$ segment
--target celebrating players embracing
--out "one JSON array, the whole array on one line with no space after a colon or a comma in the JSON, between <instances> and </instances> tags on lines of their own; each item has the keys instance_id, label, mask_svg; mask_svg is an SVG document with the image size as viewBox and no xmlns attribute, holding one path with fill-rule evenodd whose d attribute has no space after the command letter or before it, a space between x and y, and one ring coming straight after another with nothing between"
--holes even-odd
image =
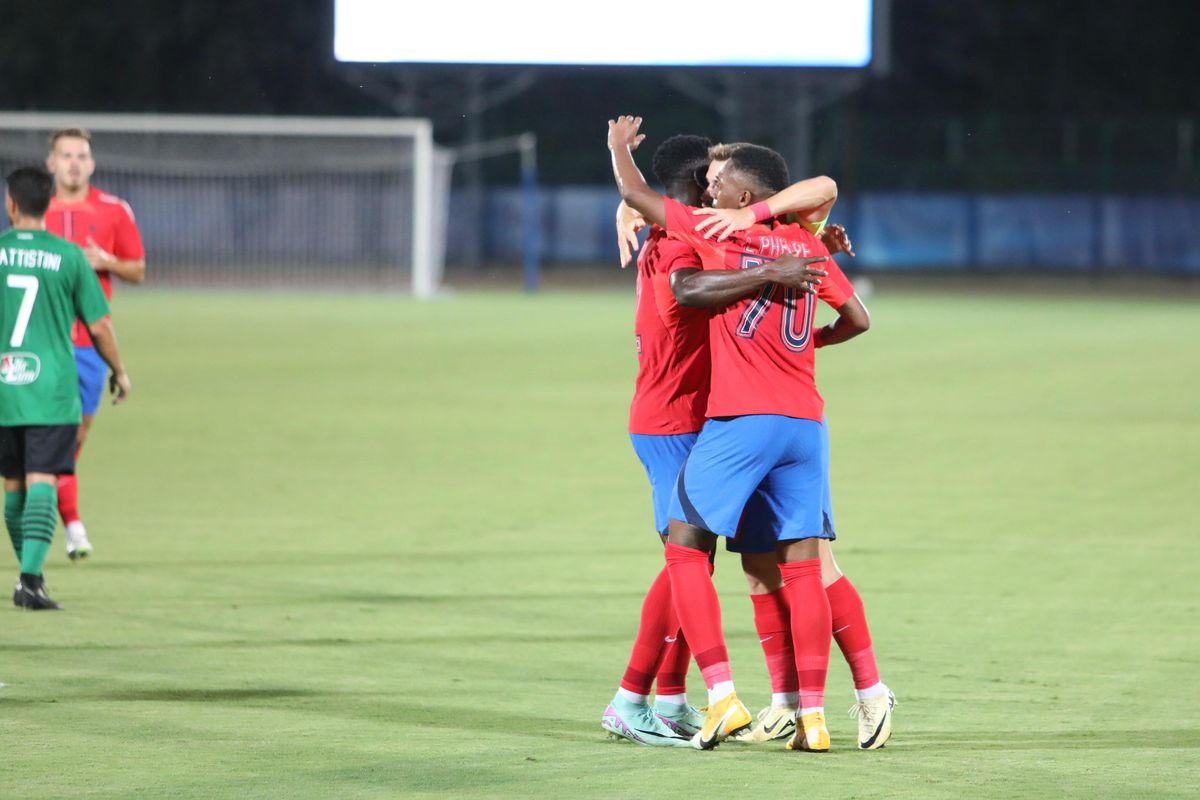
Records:
<instances>
[{"instance_id":1,"label":"celebrating players embracing","mask_svg":"<svg viewBox=\"0 0 1200 800\"><path fill-rule=\"evenodd\" d=\"M630 415L630 438L650 480L656 528L665 540L669 502L678 474L703 424L709 389L708 310L680 305L670 286L677 271L694 272L701 264L694 249L653 225L637 262L636 347L639 365ZM660 720L677 733L692 737L704 720L688 703L684 681L690 655L672 608L669 578L665 568L653 583L643 603L637 638L620 687L605 712L602 724L606 730L645 745L673 745L679 741L662 735ZM707 138L679 134L664 141L653 155L653 172L670 197L693 207L701 202L712 146ZM837 188L828 178L804 180L790 188L781 199L791 209L826 218ZM622 202L617 213L618 244L623 267L637 246L637 232L645 222ZM785 680L796 681L790 654L790 636L783 636L773 649L782 651L786 639L788 666L771 672L787 672ZM774 738L791 736L793 715L788 715L787 726L769 725ZM820 269L806 268L808 279L825 275ZM649 690L657 682L654 708L649 706ZM762 556L743 552L743 565ZM772 546L769 566L778 578ZM760 616L756 597L756 620Z\"/></svg>"},{"instance_id":2,"label":"celebrating players embracing","mask_svg":"<svg viewBox=\"0 0 1200 800\"><path fill-rule=\"evenodd\" d=\"M706 267L694 277L711 296L727 293L730 304L715 313L710 324L712 382L706 423L680 475L671 505L667 557L675 609L709 689L709 709L703 728L693 738L693 745L706 750L753 721L736 695L720 622L720 605L708 571L708 556L718 536L734 537L745 506L754 497L761 501L762 515L756 528L773 538L783 577L799 682L800 704L790 748L823 751L830 747L822 709L831 633L830 606L823 589L817 539L835 536L826 504L822 401L813 381L813 345L819 336L826 345L846 340L868 328L867 313L819 240L801 226L755 227L715 244L697 233L690 208L652 191L636 168L631 151L640 141L640 119L624 117L608 125L614 172L624 202L697 249ZM758 203L787 186L786 165L773 151L746 145L734 151L715 189L716 207L743 207ZM830 275L815 289L839 314L838 321L817 333L812 323L813 301L808 280L789 284L787 270L819 260ZM757 294L745 299L747 284L757 284Z\"/></svg>"}]
</instances>

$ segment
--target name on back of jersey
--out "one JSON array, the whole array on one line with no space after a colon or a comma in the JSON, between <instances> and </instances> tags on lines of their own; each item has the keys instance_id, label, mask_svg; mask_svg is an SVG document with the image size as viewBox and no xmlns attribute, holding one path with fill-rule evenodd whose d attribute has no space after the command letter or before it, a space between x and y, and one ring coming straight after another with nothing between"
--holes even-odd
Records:
<instances>
[{"instance_id":1,"label":"name on back of jersey","mask_svg":"<svg viewBox=\"0 0 1200 800\"><path fill-rule=\"evenodd\" d=\"M790 255L801 257L808 257L812 254L807 243L785 237L772 235L764 235L750 239L750 244L757 244L757 249L760 254L774 258Z\"/></svg>"},{"instance_id":2,"label":"name on back of jersey","mask_svg":"<svg viewBox=\"0 0 1200 800\"><path fill-rule=\"evenodd\" d=\"M43 269L58 272L61 267L62 255L38 249L14 248L0 248L0 267L5 266L34 269Z\"/></svg>"}]
</instances>

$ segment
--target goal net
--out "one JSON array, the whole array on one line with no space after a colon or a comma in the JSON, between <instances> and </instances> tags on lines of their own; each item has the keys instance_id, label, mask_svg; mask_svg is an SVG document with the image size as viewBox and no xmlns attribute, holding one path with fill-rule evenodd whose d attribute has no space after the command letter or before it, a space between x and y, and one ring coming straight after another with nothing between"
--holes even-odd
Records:
<instances>
[{"instance_id":1,"label":"goal net","mask_svg":"<svg viewBox=\"0 0 1200 800\"><path fill-rule=\"evenodd\" d=\"M91 183L130 202L147 248L148 278L156 283L184 285L333 286L410 287L415 295L426 298L439 292L444 258L451 158L434 148L430 120L40 113L0 113L0 170L45 162L49 132L67 127L90 130L96 167Z\"/></svg>"}]
</instances>

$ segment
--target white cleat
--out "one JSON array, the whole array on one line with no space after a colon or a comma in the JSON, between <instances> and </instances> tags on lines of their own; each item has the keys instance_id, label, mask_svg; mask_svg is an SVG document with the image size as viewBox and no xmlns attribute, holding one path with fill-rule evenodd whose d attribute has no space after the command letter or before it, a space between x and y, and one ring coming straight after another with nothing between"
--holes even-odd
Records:
<instances>
[{"instance_id":1,"label":"white cleat","mask_svg":"<svg viewBox=\"0 0 1200 800\"><path fill-rule=\"evenodd\" d=\"M738 741L760 743L769 741L790 739L795 731L795 716L797 711L795 707L773 705L761 710L758 714L752 728L743 731L733 737Z\"/></svg>"},{"instance_id":2,"label":"white cleat","mask_svg":"<svg viewBox=\"0 0 1200 800\"><path fill-rule=\"evenodd\" d=\"M92 554L93 548L87 536L86 529L81 521L75 521L66 525L65 532L65 537L67 554L70 560L75 561L86 559Z\"/></svg>"},{"instance_id":3,"label":"white cleat","mask_svg":"<svg viewBox=\"0 0 1200 800\"><path fill-rule=\"evenodd\" d=\"M883 693L857 702L850 710L850 715L858 718L858 747L865 750L882 748L891 736L893 711L896 701L894 694L889 689Z\"/></svg>"}]
</instances>

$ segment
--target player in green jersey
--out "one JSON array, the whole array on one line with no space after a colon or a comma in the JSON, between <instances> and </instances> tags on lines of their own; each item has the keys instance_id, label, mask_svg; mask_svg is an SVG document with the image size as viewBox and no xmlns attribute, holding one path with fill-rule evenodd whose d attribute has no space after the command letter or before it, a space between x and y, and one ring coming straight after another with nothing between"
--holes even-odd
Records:
<instances>
[{"instance_id":1,"label":"player in green jersey","mask_svg":"<svg viewBox=\"0 0 1200 800\"><path fill-rule=\"evenodd\" d=\"M41 571L57 525L57 475L73 473L77 430L81 420L81 405L71 332L76 317L86 323L98 353L112 371L109 383L116 403L126 399L131 383L122 363L103 290L81 247L46 232L44 222L52 191L52 176L38 167L15 169L6 179L5 210L13 227L0 235L0 473L4 478L4 518L21 570L13 597L14 606L37 610L61 608L46 593Z\"/></svg>"}]
</instances>

